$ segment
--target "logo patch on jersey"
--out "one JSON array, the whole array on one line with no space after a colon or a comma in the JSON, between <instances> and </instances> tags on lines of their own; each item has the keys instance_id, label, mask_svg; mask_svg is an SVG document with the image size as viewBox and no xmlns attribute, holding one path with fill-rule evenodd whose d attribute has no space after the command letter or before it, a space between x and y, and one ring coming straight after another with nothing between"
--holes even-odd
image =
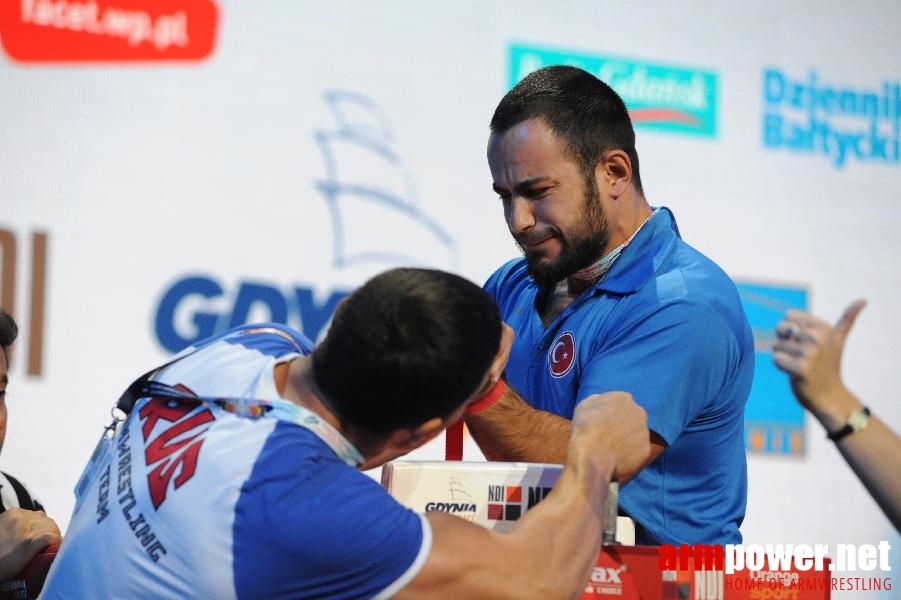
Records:
<instances>
[{"instance_id":1,"label":"logo patch on jersey","mask_svg":"<svg viewBox=\"0 0 901 600\"><path fill-rule=\"evenodd\" d=\"M548 365L550 373L553 377L558 378L565 376L571 369L575 361L575 343L573 333L568 331L558 336L551 346L548 352Z\"/></svg>"},{"instance_id":2,"label":"logo patch on jersey","mask_svg":"<svg viewBox=\"0 0 901 600\"><path fill-rule=\"evenodd\" d=\"M154 508L158 509L165 500L172 481L174 489L178 489L192 478L195 473L201 447L204 440L203 435L209 428L207 424L215 419L208 407L197 412L198 404L191 402L177 401L155 398L140 409L139 416L143 422L142 431L145 444L145 458L148 469L148 486ZM160 421L170 423L151 440L149 438ZM176 388L191 395L195 395L186 387L179 384Z\"/></svg>"}]
</instances>

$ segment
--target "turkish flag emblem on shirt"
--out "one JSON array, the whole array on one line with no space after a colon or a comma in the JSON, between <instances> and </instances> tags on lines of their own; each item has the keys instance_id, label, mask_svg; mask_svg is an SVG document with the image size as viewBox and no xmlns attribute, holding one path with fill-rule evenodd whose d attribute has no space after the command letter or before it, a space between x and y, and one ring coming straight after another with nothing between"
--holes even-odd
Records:
<instances>
[{"instance_id":1,"label":"turkish flag emblem on shirt","mask_svg":"<svg viewBox=\"0 0 901 600\"><path fill-rule=\"evenodd\" d=\"M571 369L575 361L575 343L573 333L568 331L559 335L550 347L548 354L548 365L551 375L556 378L565 376Z\"/></svg>"}]
</instances>

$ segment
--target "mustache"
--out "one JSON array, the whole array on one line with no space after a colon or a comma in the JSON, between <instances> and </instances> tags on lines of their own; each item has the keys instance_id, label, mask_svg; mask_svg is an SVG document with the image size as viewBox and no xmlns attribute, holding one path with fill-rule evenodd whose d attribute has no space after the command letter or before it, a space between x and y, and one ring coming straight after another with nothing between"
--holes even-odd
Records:
<instances>
[{"instance_id":1,"label":"mustache","mask_svg":"<svg viewBox=\"0 0 901 600\"><path fill-rule=\"evenodd\" d=\"M533 245L541 242L553 237L561 237L559 230L553 226L540 229L531 229L527 231L516 234L512 234L514 239L520 246Z\"/></svg>"}]
</instances>

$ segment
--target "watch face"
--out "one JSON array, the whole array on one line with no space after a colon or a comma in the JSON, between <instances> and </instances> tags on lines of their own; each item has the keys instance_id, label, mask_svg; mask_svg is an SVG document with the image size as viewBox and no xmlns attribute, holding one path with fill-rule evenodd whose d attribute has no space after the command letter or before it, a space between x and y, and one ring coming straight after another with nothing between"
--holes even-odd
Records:
<instances>
[{"instance_id":1,"label":"watch face","mask_svg":"<svg viewBox=\"0 0 901 600\"><path fill-rule=\"evenodd\" d=\"M848 420L848 423L854 432L859 431L866 427L869 419L869 413L865 409L851 414Z\"/></svg>"}]
</instances>

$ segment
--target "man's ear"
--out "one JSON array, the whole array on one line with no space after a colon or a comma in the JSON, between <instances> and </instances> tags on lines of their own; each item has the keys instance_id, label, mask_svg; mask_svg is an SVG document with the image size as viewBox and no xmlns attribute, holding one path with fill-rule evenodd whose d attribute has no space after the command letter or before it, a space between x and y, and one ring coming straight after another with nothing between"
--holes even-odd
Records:
<instances>
[{"instance_id":1,"label":"man's ear","mask_svg":"<svg viewBox=\"0 0 901 600\"><path fill-rule=\"evenodd\" d=\"M615 199L623 195L631 184L632 174L631 160L626 152L618 148L604 153L598 163L595 171L597 190L606 189L610 196Z\"/></svg>"},{"instance_id":2,"label":"man's ear","mask_svg":"<svg viewBox=\"0 0 901 600\"><path fill-rule=\"evenodd\" d=\"M446 423L441 418L435 417L423 423L413 429L409 438L409 443L413 445L407 451L415 449L427 443L433 439L445 429Z\"/></svg>"},{"instance_id":3,"label":"man's ear","mask_svg":"<svg viewBox=\"0 0 901 600\"><path fill-rule=\"evenodd\" d=\"M396 456L405 454L420 447L433 439L444 430L446 424L442 419L435 417L411 429L401 429L392 433L385 442L381 450Z\"/></svg>"},{"instance_id":4,"label":"man's ear","mask_svg":"<svg viewBox=\"0 0 901 600\"><path fill-rule=\"evenodd\" d=\"M489 370L487 387L490 389L502 376L506 366L515 336L514 330L505 323L501 322L502 331L498 351Z\"/></svg>"}]
</instances>

